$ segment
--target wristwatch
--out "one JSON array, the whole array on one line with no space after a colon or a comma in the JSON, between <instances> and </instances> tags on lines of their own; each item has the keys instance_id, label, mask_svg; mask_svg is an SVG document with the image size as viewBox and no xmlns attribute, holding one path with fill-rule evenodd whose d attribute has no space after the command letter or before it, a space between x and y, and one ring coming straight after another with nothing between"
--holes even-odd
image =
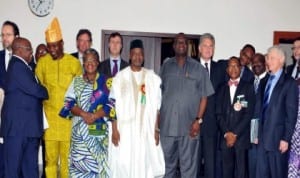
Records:
<instances>
[{"instance_id":1,"label":"wristwatch","mask_svg":"<svg viewBox=\"0 0 300 178\"><path fill-rule=\"evenodd\" d=\"M203 120L202 118L198 117L196 117L195 120L197 120L198 124L202 124Z\"/></svg>"}]
</instances>

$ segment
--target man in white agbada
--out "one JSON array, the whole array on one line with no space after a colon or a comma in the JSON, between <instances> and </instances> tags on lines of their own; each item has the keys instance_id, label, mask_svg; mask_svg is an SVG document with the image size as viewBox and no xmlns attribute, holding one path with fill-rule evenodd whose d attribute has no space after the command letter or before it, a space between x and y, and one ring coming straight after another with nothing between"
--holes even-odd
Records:
<instances>
[{"instance_id":1,"label":"man in white agbada","mask_svg":"<svg viewBox=\"0 0 300 178\"><path fill-rule=\"evenodd\" d=\"M161 91L160 87L161 83L160 77L152 71L142 67L144 59L144 52L142 40L133 40L130 45L130 58L131 62L129 66L120 71L113 79L112 86L109 99L114 103L116 111L117 120L112 123L112 132L111 136L112 142L109 146L109 160L112 178L152 178L163 177L165 170L164 159L162 150L159 139L158 118L158 112L160 108L161 100Z\"/></svg>"}]
</instances>

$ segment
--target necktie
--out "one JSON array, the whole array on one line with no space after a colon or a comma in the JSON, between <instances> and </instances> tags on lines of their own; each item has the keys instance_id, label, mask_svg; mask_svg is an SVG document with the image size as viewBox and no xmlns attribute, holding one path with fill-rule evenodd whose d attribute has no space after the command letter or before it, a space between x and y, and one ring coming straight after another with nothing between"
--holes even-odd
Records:
<instances>
[{"instance_id":1,"label":"necktie","mask_svg":"<svg viewBox=\"0 0 300 178\"><path fill-rule=\"evenodd\" d=\"M10 52L8 53L9 57L9 61L11 59L12 55L12 53Z\"/></svg>"},{"instance_id":2,"label":"necktie","mask_svg":"<svg viewBox=\"0 0 300 178\"><path fill-rule=\"evenodd\" d=\"M259 77L255 77L254 84L254 89L255 93L257 93L259 85Z\"/></svg>"},{"instance_id":3,"label":"necktie","mask_svg":"<svg viewBox=\"0 0 300 178\"><path fill-rule=\"evenodd\" d=\"M115 76L118 71L118 62L117 64L118 60L113 60L114 64L112 74L112 76Z\"/></svg>"},{"instance_id":4,"label":"necktie","mask_svg":"<svg viewBox=\"0 0 300 178\"><path fill-rule=\"evenodd\" d=\"M228 83L229 86L237 86L239 82L237 81L235 81L229 80Z\"/></svg>"},{"instance_id":5,"label":"necktie","mask_svg":"<svg viewBox=\"0 0 300 178\"><path fill-rule=\"evenodd\" d=\"M209 73L208 65L207 61L205 64L205 68L208 73Z\"/></svg>"},{"instance_id":6,"label":"necktie","mask_svg":"<svg viewBox=\"0 0 300 178\"><path fill-rule=\"evenodd\" d=\"M269 102L269 97L271 93L270 92L271 87L273 79L275 78L275 75L270 75L270 76L267 83L264 94L263 101L263 106L262 117L264 122L265 118L265 112L268 106Z\"/></svg>"},{"instance_id":7,"label":"necktie","mask_svg":"<svg viewBox=\"0 0 300 178\"><path fill-rule=\"evenodd\" d=\"M299 77L300 70L298 65L296 75L295 74L295 79L298 79Z\"/></svg>"}]
</instances>

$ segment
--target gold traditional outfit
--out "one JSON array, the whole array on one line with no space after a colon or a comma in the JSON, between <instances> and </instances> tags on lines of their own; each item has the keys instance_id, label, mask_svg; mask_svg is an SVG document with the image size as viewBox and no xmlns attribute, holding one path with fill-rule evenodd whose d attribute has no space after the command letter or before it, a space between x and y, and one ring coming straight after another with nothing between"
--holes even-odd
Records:
<instances>
[{"instance_id":1,"label":"gold traditional outfit","mask_svg":"<svg viewBox=\"0 0 300 178\"><path fill-rule=\"evenodd\" d=\"M71 121L63 118L58 115L61 108L63 107L65 94L71 82L74 77L82 74L82 68L79 60L68 54L64 54L62 58L54 60L51 55L47 54L46 56L40 58L35 69L36 74L42 85L46 87L49 94L49 99L44 101L44 108L49 127L45 132L44 138L45 140L46 173L46 177L56 178L58 170L58 159L60 163L60 177L65 178L69 177L68 168L68 159L70 144L71 125ZM62 41L62 36L60 30L58 21L55 17L45 34L47 43Z\"/></svg>"}]
</instances>

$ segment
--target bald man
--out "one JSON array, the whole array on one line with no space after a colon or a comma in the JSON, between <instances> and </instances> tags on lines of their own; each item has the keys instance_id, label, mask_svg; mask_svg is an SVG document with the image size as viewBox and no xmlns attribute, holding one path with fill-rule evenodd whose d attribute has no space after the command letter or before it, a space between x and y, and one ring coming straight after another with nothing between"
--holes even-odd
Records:
<instances>
[{"instance_id":1,"label":"bald man","mask_svg":"<svg viewBox=\"0 0 300 178\"><path fill-rule=\"evenodd\" d=\"M32 50L31 43L26 38L16 38L12 45L12 49L13 55L9 64L5 84L5 99L2 111L2 116L1 135L4 139L4 155L5 177L14 178L24 177L25 178L38 178L38 151L40 139L43 133L43 125L42 102L44 99L48 99L48 94L46 88L39 84L35 77L28 64L32 61Z\"/></svg>"}]
</instances>

